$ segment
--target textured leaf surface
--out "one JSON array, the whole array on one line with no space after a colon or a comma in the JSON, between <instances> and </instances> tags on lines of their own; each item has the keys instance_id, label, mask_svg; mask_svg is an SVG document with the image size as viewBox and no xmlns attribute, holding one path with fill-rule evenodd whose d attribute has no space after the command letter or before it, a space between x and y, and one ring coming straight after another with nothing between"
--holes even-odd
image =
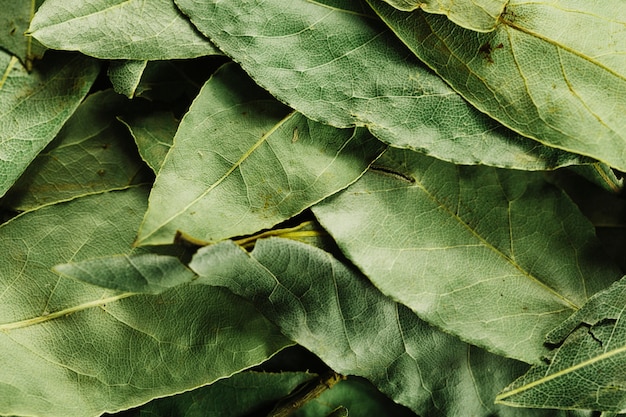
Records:
<instances>
[{"instance_id":1,"label":"textured leaf surface","mask_svg":"<svg viewBox=\"0 0 626 417\"><path fill-rule=\"evenodd\" d=\"M41 58L45 49L42 45L31 37L25 35L35 11L41 4L45 0L0 0L0 9L2 12L0 15L0 48L19 58L23 64L30 66L34 58Z\"/></svg>"},{"instance_id":2,"label":"textured leaf surface","mask_svg":"<svg viewBox=\"0 0 626 417\"><path fill-rule=\"evenodd\" d=\"M504 0L428 0L424 1L416 0L384 0L389 4L400 10L407 11L411 11L419 8L429 13L444 14L454 23L468 29L481 32L486 32L494 29L508 1Z\"/></svg>"},{"instance_id":3,"label":"textured leaf surface","mask_svg":"<svg viewBox=\"0 0 626 417\"><path fill-rule=\"evenodd\" d=\"M191 282L195 278L195 274L184 266L178 258L171 256L166 256L154 254L143 254L135 256L121 255L110 257L89 259L84 261L56 265L53 270L60 275L109 289L114 289L119 291L146 294L159 294L176 286Z\"/></svg>"},{"instance_id":4,"label":"textured leaf surface","mask_svg":"<svg viewBox=\"0 0 626 417\"><path fill-rule=\"evenodd\" d=\"M453 337L431 328L407 308L385 297L370 284L365 277L341 263L325 252L307 245L278 238L260 240L250 255L229 241L202 248L195 256L189 266L200 275L197 284L223 285L252 302L265 316L278 325L283 333L317 355L334 370L345 375L356 375L366 377L381 391L399 403L407 406L420 415L471 416L514 416L515 409L492 405L499 387L525 368L524 364L493 355L465 344ZM540 416L541 411L529 415ZM552 417L560 414L549 412Z\"/></svg>"},{"instance_id":5,"label":"textured leaf surface","mask_svg":"<svg viewBox=\"0 0 626 417\"><path fill-rule=\"evenodd\" d=\"M144 71L147 65L148 61L130 60L124 60L122 61L112 61L109 66L107 73L115 91L120 94L124 95L130 99L134 96Z\"/></svg>"},{"instance_id":6,"label":"textured leaf surface","mask_svg":"<svg viewBox=\"0 0 626 417\"><path fill-rule=\"evenodd\" d=\"M147 191L139 189L88 196L23 214L0 227L0 336L0 415L70 416L94 416L138 405L158 396L169 395L210 383L261 362L288 343L273 326L259 315L250 304L223 289L181 286L157 296L133 296L127 293L113 292L57 276L50 269L56 264L128 252L146 205Z\"/></svg>"},{"instance_id":7,"label":"textured leaf surface","mask_svg":"<svg viewBox=\"0 0 626 417\"><path fill-rule=\"evenodd\" d=\"M524 135L534 138L547 145L596 158L623 171L626 166L626 11L621 0L597 2L576 1L531 2L516 0L508 2L500 24L493 32L480 34L458 27L444 17L416 11L410 14L396 10L380 0L370 0L371 4L386 22L417 56L431 67L477 108Z\"/></svg>"},{"instance_id":8,"label":"textured leaf surface","mask_svg":"<svg viewBox=\"0 0 626 417\"><path fill-rule=\"evenodd\" d=\"M143 112L139 107L134 107L125 113L120 119L127 127L135 140L137 147L142 158L153 171L154 173L158 173L163 162L172 145L173 140L179 125L179 123L170 112L159 111ZM141 108L144 108L143 102Z\"/></svg>"},{"instance_id":9,"label":"textured leaf surface","mask_svg":"<svg viewBox=\"0 0 626 417\"><path fill-rule=\"evenodd\" d=\"M94 57L104 59L157 60L190 58L207 55L221 54L210 41L203 37L176 8L172 0L48 0L37 11L29 29L33 36L49 48L65 50L75 50Z\"/></svg>"},{"instance_id":10,"label":"textured leaf surface","mask_svg":"<svg viewBox=\"0 0 626 417\"><path fill-rule=\"evenodd\" d=\"M534 366L531 370L500 393L497 398L499 402L515 406L589 409L619 412L626 412L626 326L624 322L624 313L626 302L626 279L623 278L606 290L595 295L581 309L548 335L547 339L549 343L563 343L553 353L547 363Z\"/></svg>"},{"instance_id":11,"label":"textured leaf surface","mask_svg":"<svg viewBox=\"0 0 626 417\"><path fill-rule=\"evenodd\" d=\"M340 194L312 208L323 227L329 231L345 254L386 294L408 306L429 322L493 352L536 364L547 349L543 345L545 334L585 303L587 297L604 288L621 275L605 256L602 248L596 240L592 226L565 195L545 182L540 174L483 167L457 166L407 151L390 150L356 183Z\"/></svg>"},{"instance_id":12,"label":"textured leaf surface","mask_svg":"<svg viewBox=\"0 0 626 417\"><path fill-rule=\"evenodd\" d=\"M338 127L365 126L378 138L393 146L421 151L446 160L466 164L483 164L524 169L544 169L581 162L580 157L546 147L510 131L475 109L401 45L387 27L375 17L303 0L290 1L270 0L258 4L254 2L175 0L179 6L199 29L236 61L261 85L282 101L312 119Z\"/></svg>"},{"instance_id":13,"label":"textured leaf surface","mask_svg":"<svg viewBox=\"0 0 626 417\"><path fill-rule=\"evenodd\" d=\"M226 379L220 380L208 386L175 396L156 400L132 412L128 412L125 416L154 417L204 417L208 416L231 417L241 417L253 415L261 408L287 395L300 384L312 378L315 374L299 372L266 373L245 371L234 375Z\"/></svg>"},{"instance_id":14,"label":"textured leaf surface","mask_svg":"<svg viewBox=\"0 0 626 417\"><path fill-rule=\"evenodd\" d=\"M40 153L2 200L1 205L17 210L29 210L40 206L86 194L122 188L134 184L150 180L149 173L140 160L128 134L115 117L127 104L127 100L110 90L89 95L79 106L47 148Z\"/></svg>"},{"instance_id":15,"label":"textured leaf surface","mask_svg":"<svg viewBox=\"0 0 626 417\"><path fill-rule=\"evenodd\" d=\"M174 139L174 143L157 177L150 199L149 207L139 232L138 245L171 243L178 231L188 238L203 242L211 242L230 237L249 234L272 226L297 214L306 208L355 181L384 149L384 145L371 136L365 129L338 129L314 122L297 113L287 115L289 110L255 85L236 65L230 64L218 71L206 84L183 119Z\"/></svg>"},{"instance_id":16,"label":"textured leaf surface","mask_svg":"<svg viewBox=\"0 0 626 417\"><path fill-rule=\"evenodd\" d=\"M16 58L10 58L0 50L0 70L3 74L0 78L0 197L4 195L35 157L55 136L88 92L98 73L98 64L93 60L84 57L59 54L48 54L46 58L37 65L33 72L29 73L20 65Z\"/></svg>"}]
</instances>

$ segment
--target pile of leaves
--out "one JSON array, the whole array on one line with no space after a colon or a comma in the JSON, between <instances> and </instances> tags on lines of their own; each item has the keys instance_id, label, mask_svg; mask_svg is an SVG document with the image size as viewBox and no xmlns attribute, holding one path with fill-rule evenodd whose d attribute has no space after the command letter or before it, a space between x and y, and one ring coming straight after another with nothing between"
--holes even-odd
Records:
<instances>
[{"instance_id":1,"label":"pile of leaves","mask_svg":"<svg viewBox=\"0 0 626 417\"><path fill-rule=\"evenodd\" d=\"M96 416L100 414L202 416L288 415L305 416L611 416L626 410L626 287L624 258L626 215L620 172L626 171L626 10L621 1L415 0L0 0L0 254L0 416Z\"/></svg>"}]
</instances>

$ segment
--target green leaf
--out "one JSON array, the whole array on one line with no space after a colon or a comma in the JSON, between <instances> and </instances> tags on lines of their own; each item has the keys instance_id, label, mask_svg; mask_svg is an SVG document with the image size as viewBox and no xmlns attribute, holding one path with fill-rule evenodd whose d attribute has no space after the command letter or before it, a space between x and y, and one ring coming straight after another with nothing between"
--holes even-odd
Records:
<instances>
[{"instance_id":1,"label":"green leaf","mask_svg":"<svg viewBox=\"0 0 626 417\"><path fill-rule=\"evenodd\" d=\"M544 407L575 409L589 409L618 412L626 412L626 327L623 318L626 301L626 277L605 290L595 295L577 312L547 336L548 343L562 343L545 363L535 366L498 395L497 401L504 404L527 407Z\"/></svg>"},{"instance_id":2,"label":"green leaf","mask_svg":"<svg viewBox=\"0 0 626 417\"><path fill-rule=\"evenodd\" d=\"M510 131L474 108L404 47L382 22L370 14L361 14L305 0L284 1L268 0L260 4L212 0L201 2L190 0L175 0L198 28L244 68L256 82L282 101L311 119L338 127L365 126L382 141L396 147L413 149L447 160L464 164L483 164L532 170L545 169L586 162L584 158L546 147Z\"/></svg>"},{"instance_id":3,"label":"green leaf","mask_svg":"<svg viewBox=\"0 0 626 417\"><path fill-rule=\"evenodd\" d=\"M170 244L178 233L188 239L205 243L248 234L276 225L326 197L344 188L357 179L385 147L363 129L338 129L314 122L297 113L288 114L288 109L259 88L234 64L228 64L216 73L206 84L181 122L172 147L157 177L150 199L149 207L139 232L137 245Z\"/></svg>"},{"instance_id":4,"label":"green leaf","mask_svg":"<svg viewBox=\"0 0 626 417\"><path fill-rule=\"evenodd\" d=\"M69 56L65 54L49 54L30 74L20 65L16 58L10 58L0 50L0 70L3 74L0 78L0 198L4 195L35 157L56 135L88 92L98 73L99 67L96 61L80 56Z\"/></svg>"},{"instance_id":5,"label":"green leaf","mask_svg":"<svg viewBox=\"0 0 626 417\"><path fill-rule=\"evenodd\" d=\"M89 259L84 261L56 265L53 270L62 276L110 289L127 292L146 294L159 294L173 287L190 282L195 278L195 274L184 266L178 258L171 256L166 256L154 254L141 254L136 256L120 255L110 257Z\"/></svg>"},{"instance_id":6,"label":"green leaf","mask_svg":"<svg viewBox=\"0 0 626 417\"><path fill-rule=\"evenodd\" d=\"M25 33L36 10L45 0L0 0L0 9L2 12L0 15L0 48L19 58L22 63L28 68L30 68L34 59L42 57L45 49L40 43L36 41L30 36L25 36Z\"/></svg>"},{"instance_id":7,"label":"green leaf","mask_svg":"<svg viewBox=\"0 0 626 417\"><path fill-rule=\"evenodd\" d=\"M626 132L624 121L626 109L626 11L621 0L608 0L600 3L580 1L530 2L523 0L509 1L496 29L489 33L478 33L460 28L444 17L416 11L410 14L396 10L380 0L369 0L376 11L409 48L477 108L514 130L546 145L595 158L623 171L626 167Z\"/></svg>"},{"instance_id":8,"label":"green leaf","mask_svg":"<svg viewBox=\"0 0 626 417\"><path fill-rule=\"evenodd\" d=\"M408 306L425 320L467 341L499 354L536 364L547 351L543 344L545 334L586 302L588 296L604 288L621 275L618 269L608 260L595 236L593 227L562 192L546 183L539 173L480 167L457 166L411 152L390 149L359 181L345 191L312 208L321 224L334 237L342 251L363 271L382 292Z\"/></svg>"},{"instance_id":9,"label":"green leaf","mask_svg":"<svg viewBox=\"0 0 626 417\"><path fill-rule=\"evenodd\" d=\"M120 121L126 125L133 137L142 158L154 173L158 173L163 162L172 145L173 140L179 125L179 121L174 118L172 113L163 111L154 111L146 112L141 110L146 106L143 102L140 108L136 107L130 109L120 117Z\"/></svg>"},{"instance_id":10,"label":"green leaf","mask_svg":"<svg viewBox=\"0 0 626 417\"><path fill-rule=\"evenodd\" d=\"M188 266L201 276L195 284L223 285L252 302L259 311L278 326L284 334L317 355L334 370L345 375L355 375L367 378L381 391L397 402L410 408L419 415L472 416L512 416L514 409L492 405L498 390L526 368L525 364L494 355L463 343L455 338L431 328L407 308L382 295L361 274L341 263L324 251L301 243L279 238L258 241L253 252L248 254L229 241L201 248ZM533 416L560 414L536 412Z\"/></svg>"},{"instance_id":11,"label":"green leaf","mask_svg":"<svg viewBox=\"0 0 626 417\"><path fill-rule=\"evenodd\" d=\"M34 37L49 48L65 50L75 50L94 57L104 59L155 60L194 58L200 56L221 54L208 39L199 34L184 16L178 11L172 0L47 0L39 9L33 19L29 30Z\"/></svg>"},{"instance_id":12,"label":"green leaf","mask_svg":"<svg viewBox=\"0 0 626 417\"><path fill-rule=\"evenodd\" d=\"M40 206L86 194L123 188L133 184L150 181L149 173L140 160L129 136L122 125L114 117L127 106L127 100L110 90L106 90L88 96L67 121L56 137L36 158L2 200L1 205L18 210L29 210Z\"/></svg>"},{"instance_id":13,"label":"green leaf","mask_svg":"<svg viewBox=\"0 0 626 417\"><path fill-rule=\"evenodd\" d=\"M481 32L487 32L495 29L500 16L509 2L505 0L429 0L422 1L418 0L384 0L388 3L399 10L408 11L419 9L429 13L444 14L454 23L468 29Z\"/></svg>"},{"instance_id":14,"label":"green leaf","mask_svg":"<svg viewBox=\"0 0 626 417\"><path fill-rule=\"evenodd\" d=\"M133 413L124 414L129 417L134 416L173 417L204 417L208 416L231 417L241 417L254 415L260 409L285 396L299 385L313 378L315 374L303 372L263 373L246 371L218 381L208 386L167 398L157 399L139 408Z\"/></svg>"},{"instance_id":15,"label":"green leaf","mask_svg":"<svg viewBox=\"0 0 626 417\"><path fill-rule=\"evenodd\" d=\"M0 226L0 321L0 415L74 416L94 416L135 406L157 397L169 395L205 385L263 361L289 342L248 303L224 289L183 285L156 296L114 292L60 277L50 270L56 264L128 252L147 202L147 190L134 188L124 191L92 195L25 213Z\"/></svg>"},{"instance_id":16,"label":"green leaf","mask_svg":"<svg viewBox=\"0 0 626 417\"><path fill-rule=\"evenodd\" d=\"M116 92L130 98L134 96L148 61L128 60L124 60L122 61L112 61L109 66L107 73Z\"/></svg>"}]
</instances>

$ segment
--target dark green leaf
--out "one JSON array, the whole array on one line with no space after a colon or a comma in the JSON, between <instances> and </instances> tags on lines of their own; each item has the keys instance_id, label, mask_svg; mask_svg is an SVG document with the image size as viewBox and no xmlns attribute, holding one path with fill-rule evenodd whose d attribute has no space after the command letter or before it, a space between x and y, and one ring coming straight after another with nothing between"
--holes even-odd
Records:
<instances>
[{"instance_id":1,"label":"dark green leaf","mask_svg":"<svg viewBox=\"0 0 626 417\"><path fill-rule=\"evenodd\" d=\"M539 173L480 167L457 166L408 151L389 150L359 181L342 193L312 208L323 227L329 231L345 254L386 294L408 306L427 321L470 342L496 353L536 364L547 351L543 344L545 334L585 303L589 296L604 288L622 274L608 259L594 236L594 228L563 193L546 183Z\"/></svg>"},{"instance_id":2,"label":"dark green leaf","mask_svg":"<svg viewBox=\"0 0 626 417\"><path fill-rule=\"evenodd\" d=\"M574 1L528 2L524 0L509 1L495 31L483 34L458 27L445 17L416 11L410 14L396 10L381 0L369 0L371 5L407 46L479 110L490 115L512 129L547 145L595 158L621 170L626 170L626 10L621 0L608 0L600 2Z\"/></svg>"},{"instance_id":3,"label":"dark green leaf","mask_svg":"<svg viewBox=\"0 0 626 417\"><path fill-rule=\"evenodd\" d=\"M217 72L206 84L181 123L174 140L174 144L158 174L150 199L149 207L139 232L137 245L171 244L178 232L189 240L205 243L248 234L274 226L354 182L385 147L364 129L338 129L314 122L295 112L288 114L289 110L258 87L235 64L229 64Z\"/></svg>"},{"instance_id":4,"label":"dark green leaf","mask_svg":"<svg viewBox=\"0 0 626 417\"><path fill-rule=\"evenodd\" d=\"M386 26L376 18L305 0L284 1L270 0L258 4L254 2L175 0L179 6L199 29L236 61L261 85L282 101L312 119L338 127L365 126L382 141L396 147L413 149L447 160L464 164L482 164L534 170L588 162L585 158L548 148L506 129L475 109L402 46Z\"/></svg>"},{"instance_id":5,"label":"dark green leaf","mask_svg":"<svg viewBox=\"0 0 626 417\"><path fill-rule=\"evenodd\" d=\"M11 54L19 58L23 64L30 68L34 59L41 58L45 49L42 45L31 37L24 35L37 8L42 4L44 0L0 0L0 28L0 49L4 49Z\"/></svg>"},{"instance_id":6,"label":"dark green leaf","mask_svg":"<svg viewBox=\"0 0 626 417\"><path fill-rule=\"evenodd\" d=\"M3 74L0 78L0 198L4 195L35 157L56 135L88 92L98 73L99 67L96 61L84 57L64 54L50 54L29 73L21 66L16 58L11 58L0 50L0 70Z\"/></svg>"}]
</instances>

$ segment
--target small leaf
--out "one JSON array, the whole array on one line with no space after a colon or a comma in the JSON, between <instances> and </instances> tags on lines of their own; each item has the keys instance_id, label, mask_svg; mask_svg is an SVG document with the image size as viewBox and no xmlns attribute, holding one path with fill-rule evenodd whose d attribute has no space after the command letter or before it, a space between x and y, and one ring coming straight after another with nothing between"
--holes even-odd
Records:
<instances>
[{"instance_id":1,"label":"small leaf","mask_svg":"<svg viewBox=\"0 0 626 417\"><path fill-rule=\"evenodd\" d=\"M45 48L30 36L25 35L35 12L44 0L0 0L0 28L0 48L19 58L22 63L28 68L30 68L34 59L42 58Z\"/></svg>"},{"instance_id":2,"label":"small leaf","mask_svg":"<svg viewBox=\"0 0 626 417\"><path fill-rule=\"evenodd\" d=\"M354 182L385 147L363 129L337 129L312 121L297 113L288 114L288 109L259 88L235 64L229 64L217 72L206 84L181 122L172 147L157 177L150 199L149 207L139 232L137 245L171 244L178 232L188 239L204 243L213 242L235 236L245 235L274 226Z\"/></svg>"},{"instance_id":3,"label":"small leaf","mask_svg":"<svg viewBox=\"0 0 626 417\"><path fill-rule=\"evenodd\" d=\"M471 30L482 32L488 32L495 28L508 0L427 0L423 1L419 0L384 0L388 3L399 10L407 11L411 11L419 8L425 12L445 15L453 22L458 25Z\"/></svg>"},{"instance_id":4,"label":"small leaf","mask_svg":"<svg viewBox=\"0 0 626 417\"><path fill-rule=\"evenodd\" d=\"M114 292L58 276L51 269L53 265L128 252L147 202L147 190L134 188L128 190L88 196L25 213L0 226L0 321L0 415L92 417L133 407L158 397L174 394L208 384L261 362L290 343L246 301L223 289L182 285L156 296Z\"/></svg>"},{"instance_id":5,"label":"small leaf","mask_svg":"<svg viewBox=\"0 0 626 417\"><path fill-rule=\"evenodd\" d=\"M126 292L149 294L159 294L173 287L190 282L195 278L195 274L184 266L178 258L171 256L166 256L153 254L130 255L120 255L102 258L95 258L83 261L56 265L53 270L60 275L105 288Z\"/></svg>"},{"instance_id":6,"label":"small leaf","mask_svg":"<svg viewBox=\"0 0 626 417\"><path fill-rule=\"evenodd\" d=\"M107 73L116 92L130 98L134 96L148 61L128 60L122 61L112 61L109 66Z\"/></svg>"},{"instance_id":7,"label":"small leaf","mask_svg":"<svg viewBox=\"0 0 626 417\"><path fill-rule=\"evenodd\" d=\"M43 205L69 199L77 196L122 188L151 180L149 171L144 167L128 134L114 117L127 106L127 100L110 90L105 90L88 96L78 107L62 128L56 137L34 160L2 200L1 205L17 210L30 210Z\"/></svg>"},{"instance_id":8,"label":"small leaf","mask_svg":"<svg viewBox=\"0 0 626 417\"><path fill-rule=\"evenodd\" d=\"M364 125L379 139L392 146L411 149L460 164L483 164L521 169L536 170L590 162L586 158L549 148L509 130L474 108L439 77L413 56L369 9L365 14L339 8L333 2L329 5L303 0L268 0L259 4L252 2L175 0L198 28L244 68L256 82L280 100L313 120L341 128Z\"/></svg>"},{"instance_id":9,"label":"small leaf","mask_svg":"<svg viewBox=\"0 0 626 417\"><path fill-rule=\"evenodd\" d=\"M547 362L534 367L498 395L497 401L504 404L525 407L531 407L575 409L589 409L618 412L626 412L626 327L623 315L626 302L626 277L605 290L595 295L578 311L547 336L548 343L563 343L553 353Z\"/></svg>"},{"instance_id":10,"label":"small leaf","mask_svg":"<svg viewBox=\"0 0 626 417\"><path fill-rule=\"evenodd\" d=\"M30 74L20 65L16 58L10 58L0 50L0 70L3 74L0 78L0 198L4 195L35 157L57 134L65 122L72 114L88 92L98 73L99 67L96 61L81 56L49 53Z\"/></svg>"},{"instance_id":11,"label":"small leaf","mask_svg":"<svg viewBox=\"0 0 626 417\"><path fill-rule=\"evenodd\" d=\"M546 183L539 173L480 167L457 166L412 152L389 149L360 180L343 192L312 208L324 228L334 237L342 251L363 271L382 292L408 306L425 320L467 341L499 354L536 364L547 351L543 344L544 335L586 302L587 298L620 277L619 269L608 260L595 236L593 227L562 192Z\"/></svg>"},{"instance_id":12,"label":"small leaf","mask_svg":"<svg viewBox=\"0 0 626 417\"><path fill-rule=\"evenodd\" d=\"M382 295L357 271L341 263L324 251L301 243L279 238L260 240L250 255L229 241L201 248L188 266L200 276L194 284L223 285L252 302L259 311L278 326L284 334L317 355L334 370L344 375L355 375L367 378L380 390L395 401L408 407L420 415L469 415L479 417L516 415L514 409L492 405L497 391L515 375L527 368L525 364L503 358L466 344L427 325L407 308ZM564 414L538 411L531 416L558 416Z\"/></svg>"},{"instance_id":13,"label":"small leaf","mask_svg":"<svg viewBox=\"0 0 626 417\"><path fill-rule=\"evenodd\" d=\"M157 60L195 58L200 56L221 54L208 39L199 34L184 16L180 13L171 0L46 0L34 16L29 30L34 37L49 48L65 50L75 50L100 59Z\"/></svg>"},{"instance_id":14,"label":"small leaf","mask_svg":"<svg viewBox=\"0 0 626 417\"><path fill-rule=\"evenodd\" d=\"M608 0L600 3L579 1L528 2L524 0L510 0L495 31L480 33L460 28L444 17L416 11L410 14L396 10L380 0L368 0L375 10L409 48L477 108L514 130L546 145L597 159L621 170L626 170L626 132L624 121L626 110L626 11L621 0Z\"/></svg>"}]
</instances>

